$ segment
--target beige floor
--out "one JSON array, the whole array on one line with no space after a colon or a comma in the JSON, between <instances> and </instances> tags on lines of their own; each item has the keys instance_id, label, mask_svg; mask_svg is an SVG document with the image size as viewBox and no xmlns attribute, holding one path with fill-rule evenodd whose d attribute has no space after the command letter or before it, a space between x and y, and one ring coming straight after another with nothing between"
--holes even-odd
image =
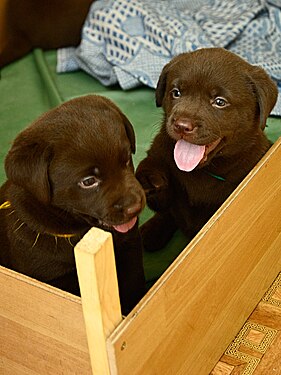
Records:
<instances>
[{"instance_id":1,"label":"beige floor","mask_svg":"<svg viewBox=\"0 0 281 375\"><path fill-rule=\"evenodd\" d=\"M213 370L210 375L281 375L281 272L279 275L244 325L236 337L227 349Z\"/></svg>"}]
</instances>

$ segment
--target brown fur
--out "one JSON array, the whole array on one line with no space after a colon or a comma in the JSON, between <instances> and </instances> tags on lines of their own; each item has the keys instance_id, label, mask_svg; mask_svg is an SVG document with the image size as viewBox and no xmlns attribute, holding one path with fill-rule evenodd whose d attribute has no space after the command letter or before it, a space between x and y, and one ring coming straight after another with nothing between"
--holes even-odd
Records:
<instances>
[{"instance_id":1,"label":"brown fur","mask_svg":"<svg viewBox=\"0 0 281 375\"><path fill-rule=\"evenodd\" d=\"M74 46L79 44L81 37L81 29L87 15L92 0L13 0L1 0L0 11L0 68L30 52L34 48L41 48L45 50L58 48L68 46Z\"/></svg>"},{"instance_id":2,"label":"brown fur","mask_svg":"<svg viewBox=\"0 0 281 375\"><path fill-rule=\"evenodd\" d=\"M0 210L1 229L0 234L1 251L0 256L1 264L42 281L74 293L79 293L73 251L73 247L92 226L99 227L112 232L114 241L119 286L123 311L130 310L145 292L145 285L142 261L142 248L137 224L126 233L120 233L113 229L114 225L123 224L139 214L145 205L145 196L143 190L134 175L131 153L135 151L135 139L133 127L123 113L109 100L100 96L90 95L69 101L46 113L17 136L5 160L5 166L8 179L0 191L0 205L6 201L11 201L11 207ZM86 180L94 185L90 188L81 187L81 180L92 175L92 180ZM58 234L75 234L70 238L61 238Z\"/></svg>"},{"instance_id":3,"label":"brown fur","mask_svg":"<svg viewBox=\"0 0 281 375\"><path fill-rule=\"evenodd\" d=\"M148 204L157 214L141 228L145 247L149 250L159 249L171 238L176 228L180 228L189 239L194 236L267 151L271 144L263 132L268 117L277 99L277 87L263 69L251 65L234 54L218 47L182 54L176 57L163 68L156 90L156 106L162 106L164 113L163 123L159 133L155 138L145 158L140 164L137 170L137 177L146 191ZM207 155L207 160L202 162L191 172L182 171L177 167L173 157L175 142L181 138L195 144L205 145L221 139L216 148ZM227 106L217 108L215 100L218 96L227 99ZM223 177L225 181L220 180L212 175Z\"/></svg>"}]
</instances>

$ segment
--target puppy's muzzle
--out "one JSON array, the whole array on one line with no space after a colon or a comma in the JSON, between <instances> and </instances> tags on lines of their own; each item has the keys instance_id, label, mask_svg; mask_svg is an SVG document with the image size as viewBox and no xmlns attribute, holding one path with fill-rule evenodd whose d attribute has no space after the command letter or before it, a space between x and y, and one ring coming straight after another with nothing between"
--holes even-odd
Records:
<instances>
[{"instance_id":1,"label":"puppy's muzzle","mask_svg":"<svg viewBox=\"0 0 281 375\"><path fill-rule=\"evenodd\" d=\"M191 119L187 118L179 118L175 119L174 117L173 122L173 128L175 133L179 135L188 135L194 133L197 129L197 127Z\"/></svg>"},{"instance_id":2,"label":"puppy's muzzle","mask_svg":"<svg viewBox=\"0 0 281 375\"><path fill-rule=\"evenodd\" d=\"M137 195L134 194L114 204L111 218L115 217L115 221L117 224L112 225L114 229L118 232L125 233L134 227L137 221L137 217L140 213L144 207L145 203L145 196L143 191L140 192L143 194Z\"/></svg>"},{"instance_id":3,"label":"puppy's muzzle","mask_svg":"<svg viewBox=\"0 0 281 375\"><path fill-rule=\"evenodd\" d=\"M140 200L140 202L133 203L129 205L117 204L114 205L114 209L118 212L122 212L127 216L129 217L138 215L141 211L143 208L143 204Z\"/></svg>"}]
</instances>

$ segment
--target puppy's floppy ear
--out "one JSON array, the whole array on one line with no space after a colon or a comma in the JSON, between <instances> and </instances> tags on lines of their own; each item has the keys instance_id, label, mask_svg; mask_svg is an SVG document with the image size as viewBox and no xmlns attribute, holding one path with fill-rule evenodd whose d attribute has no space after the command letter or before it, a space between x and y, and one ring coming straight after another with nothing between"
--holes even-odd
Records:
<instances>
[{"instance_id":1,"label":"puppy's floppy ear","mask_svg":"<svg viewBox=\"0 0 281 375\"><path fill-rule=\"evenodd\" d=\"M166 87L167 76L170 65L171 64L166 64L168 65L165 65L161 73L157 83L156 92L155 90L156 105L157 107L161 107L165 93Z\"/></svg>"},{"instance_id":2,"label":"puppy's floppy ear","mask_svg":"<svg viewBox=\"0 0 281 375\"><path fill-rule=\"evenodd\" d=\"M121 113L123 120L127 136L130 142L131 146L131 150L133 154L135 154L136 148L136 144L135 133L133 127L131 123L126 116L122 113Z\"/></svg>"},{"instance_id":3,"label":"puppy's floppy ear","mask_svg":"<svg viewBox=\"0 0 281 375\"><path fill-rule=\"evenodd\" d=\"M259 107L260 125L261 128L264 129L266 125L266 121L277 100L278 92L277 86L269 76L262 68L255 66L249 73L250 79L254 89L254 91L257 97Z\"/></svg>"},{"instance_id":4,"label":"puppy's floppy ear","mask_svg":"<svg viewBox=\"0 0 281 375\"><path fill-rule=\"evenodd\" d=\"M47 204L50 200L50 186L48 176L48 168L52 156L51 147L33 139L29 139L28 135L20 134L16 139L5 160L5 168L7 176L9 180L25 189L33 195L36 199L45 204Z\"/></svg>"},{"instance_id":5,"label":"puppy's floppy ear","mask_svg":"<svg viewBox=\"0 0 281 375\"><path fill-rule=\"evenodd\" d=\"M168 73L173 66L177 64L179 60L187 54L183 53L174 58L168 63L164 66L160 75L158 81L155 94L156 100L156 105L157 107L161 107L163 102L163 99L165 95L166 86Z\"/></svg>"}]
</instances>

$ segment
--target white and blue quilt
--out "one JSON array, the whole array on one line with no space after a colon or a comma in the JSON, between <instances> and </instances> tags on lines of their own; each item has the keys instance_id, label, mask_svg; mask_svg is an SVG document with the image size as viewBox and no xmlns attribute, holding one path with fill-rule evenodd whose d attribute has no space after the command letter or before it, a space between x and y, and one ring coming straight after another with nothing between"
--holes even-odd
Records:
<instances>
[{"instance_id":1,"label":"white and blue quilt","mask_svg":"<svg viewBox=\"0 0 281 375\"><path fill-rule=\"evenodd\" d=\"M64 72L82 69L96 78L103 84L108 86L118 84L125 90L144 85L155 88L162 68L175 55L205 47L223 47L239 55L251 63L263 67L278 84L279 92L278 101L272 113L281 116L281 0L175 0L171 1L163 0L98 0L93 2L82 30L82 39L80 45L76 48L66 48L58 50L57 72Z\"/></svg>"}]
</instances>

